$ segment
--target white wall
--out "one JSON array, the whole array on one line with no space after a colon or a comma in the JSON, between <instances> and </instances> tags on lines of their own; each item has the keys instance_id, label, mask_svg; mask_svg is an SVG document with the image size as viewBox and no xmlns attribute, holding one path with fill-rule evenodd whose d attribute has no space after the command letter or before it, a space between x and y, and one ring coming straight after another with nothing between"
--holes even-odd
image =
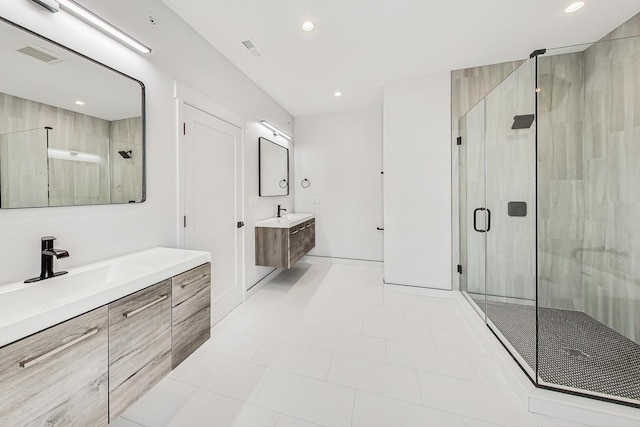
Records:
<instances>
[{"instance_id":1,"label":"white wall","mask_svg":"<svg viewBox=\"0 0 640 427\"><path fill-rule=\"evenodd\" d=\"M278 203L293 205L293 196L279 200L257 198L257 160L258 136L271 136L255 122L266 119L292 133L293 118L288 113L159 1L151 0L85 0L81 3L150 46L154 52L148 56L138 55L64 12L53 15L30 1L0 1L0 15L143 81L147 90L147 201L141 204L8 210L0 210L0 285L38 275L40 237L51 234L58 237L57 247L69 250L70 258L58 261L58 268L68 268L158 245L177 246L177 216L176 107L173 95L173 81L177 80L205 94L225 108L243 116L248 121L245 131L245 167L246 199L256 203L246 203L246 223L251 224L252 219L272 216ZM253 246L246 244L247 264L246 281L250 284L268 273L269 269L253 267ZM147 15L153 15L159 23L154 27L147 23ZM253 242L253 230L246 228L247 242Z\"/></svg>"},{"instance_id":2,"label":"white wall","mask_svg":"<svg viewBox=\"0 0 640 427\"><path fill-rule=\"evenodd\" d=\"M295 137L295 158L296 168L295 189L296 193L295 208L297 212L312 212L316 214L316 246L311 255L381 261L383 256L383 232L375 230L383 225L382 201L382 112L379 108L370 110L300 117L296 118ZM305 177L311 184L309 188L303 189L300 184ZM319 202L314 204L314 197Z\"/></svg>"},{"instance_id":3,"label":"white wall","mask_svg":"<svg viewBox=\"0 0 640 427\"><path fill-rule=\"evenodd\" d=\"M383 141L384 173L384 212L385 218L384 275L386 283L441 289L451 289L451 212L450 75L448 72L419 78L386 82L384 90L384 137Z\"/></svg>"}]
</instances>

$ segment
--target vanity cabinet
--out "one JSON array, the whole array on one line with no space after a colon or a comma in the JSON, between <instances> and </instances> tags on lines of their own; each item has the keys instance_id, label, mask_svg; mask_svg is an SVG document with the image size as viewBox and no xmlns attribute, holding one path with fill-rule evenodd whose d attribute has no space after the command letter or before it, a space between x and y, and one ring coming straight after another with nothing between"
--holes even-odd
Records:
<instances>
[{"instance_id":1,"label":"vanity cabinet","mask_svg":"<svg viewBox=\"0 0 640 427\"><path fill-rule=\"evenodd\" d=\"M106 426L108 409L108 307L101 307L1 348L0 353L0 424L4 426Z\"/></svg>"},{"instance_id":2,"label":"vanity cabinet","mask_svg":"<svg viewBox=\"0 0 640 427\"><path fill-rule=\"evenodd\" d=\"M211 263L206 263L22 339L0 347L0 426L69 427L106 426L155 385L210 337Z\"/></svg>"},{"instance_id":3,"label":"vanity cabinet","mask_svg":"<svg viewBox=\"0 0 640 427\"><path fill-rule=\"evenodd\" d=\"M211 304L211 265L208 263L172 278L172 368L177 367L188 356L210 338L211 318L210 310Z\"/></svg>"},{"instance_id":4,"label":"vanity cabinet","mask_svg":"<svg viewBox=\"0 0 640 427\"><path fill-rule=\"evenodd\" d=\"M143 395L171 371L171 278L109 304L109 418L112 422L129 406Z\"/></svg>"},{"instance_id":5,"label":"vanity cabinet","mask_svg":"<svg viewBox=\"0 0 640 427\"><path fill-rule=\"evenodd\" d=\"M315 246L315 218L314 218L288 228L264 227L256 227L256 265L289 269Z\"/></svg>"}]
</instances>

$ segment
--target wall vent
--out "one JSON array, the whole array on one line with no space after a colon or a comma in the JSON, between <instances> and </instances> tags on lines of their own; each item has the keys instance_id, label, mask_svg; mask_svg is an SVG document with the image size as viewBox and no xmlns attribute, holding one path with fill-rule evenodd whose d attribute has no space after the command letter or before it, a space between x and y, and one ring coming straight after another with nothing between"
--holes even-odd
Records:
<instances>
[{"instance_id":1,"label":"wall vent","mask_svg":"<svg viewBox=\"0 0 640 427\"><path fill-rule=\"evenodd\" d=\"M46 63L52 63L61 59L55 56L54 56L52 52L47 52L41 48L36 48L32 46L27 46L17 50L19 52L32 57Z\"/></svg>"},{"instance_id":2,"label":"wall vent","mask_svg":"<svg viewBox=\"0 0 640 427\"><path fill-rule=\"evenodd\" d=\"M253 40L247 40L242 42L242 43L245 47L250 52L256 57L260 57L264 55L264 53L257 45Z\"/></svg>"}]
</instances>

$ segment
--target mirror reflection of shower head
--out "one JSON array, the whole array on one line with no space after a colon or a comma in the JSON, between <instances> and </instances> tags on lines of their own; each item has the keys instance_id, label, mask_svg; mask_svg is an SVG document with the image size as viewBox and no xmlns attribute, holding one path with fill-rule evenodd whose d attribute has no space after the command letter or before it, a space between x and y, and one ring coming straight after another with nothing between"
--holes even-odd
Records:
<instances>
[{"instance_id":1,"label":"mirror reflection of shower head","mask_svg":"<svg viewBox=\"0 0 640 427\"><path fill-rule=\"evenodd\" d=\"M132 154L132 150L127 150L129 151L121 151L117 152L122 156L122 158L126 159L130 159Z\"/></svg>"}]
</instances>

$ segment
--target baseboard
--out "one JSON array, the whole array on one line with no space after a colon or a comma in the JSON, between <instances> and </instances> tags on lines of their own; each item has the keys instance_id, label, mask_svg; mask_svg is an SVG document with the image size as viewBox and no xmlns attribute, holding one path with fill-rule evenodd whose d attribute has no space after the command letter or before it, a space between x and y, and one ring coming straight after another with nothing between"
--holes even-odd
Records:
<instances>
[{"instance_id":1,"label":"baseboard","mask_svg":"<svg viewBox=\"0 0 640 427\"><path fill-rule=\"evenodd\" d=\"M439 289L431 288L426 288L417 286L400 284L396 284L384 282L383 286L384 292L400 293L398 294L412 295L438 298L451 299L453 298L453 294L452 290Z\"/></svg>"},{"instance_id":2,"label":"baseboard","mask_svg":"<svg viewBox=\"0 0 640 427\"><path fill-rule=\"evenodd\" d=\"M332 257L313 255L307 255L303 257L302 261L310 263L328 264L347 265L365 267L383 269L383 261L368 260L358 259L344 258Z\"/></svg>"},{"instance_id":3,"label":"baseboard","mask_svg":"<svg viewBox=\"0 0 640 427\"><path fill-rule=\"evenodd\" d=\"M453 298L460 303L462 313L467 321L492 357L497 363L501 371L524 405L530 412L570 421L591 426L606 427L617 426L640 426L640 410L623 405L596 400L586 397L576 396L556 391L537 388L497 338L484 323L482 319L467 300L460 292L456 291Z\"/></svg>"},{"instance_id":4,"label":"baseboard","mask_svg":"<svg viewBox=\"0 0 640 427\"><path fill-rule=\"evenodd\" d=\"M270 281L281 273L285 269L277 268L272 271L272 272L265 276L247 290L245 292L244 297L244 301L248 300L252 296L265 285Z\"/></svg>"}]
</instances>

